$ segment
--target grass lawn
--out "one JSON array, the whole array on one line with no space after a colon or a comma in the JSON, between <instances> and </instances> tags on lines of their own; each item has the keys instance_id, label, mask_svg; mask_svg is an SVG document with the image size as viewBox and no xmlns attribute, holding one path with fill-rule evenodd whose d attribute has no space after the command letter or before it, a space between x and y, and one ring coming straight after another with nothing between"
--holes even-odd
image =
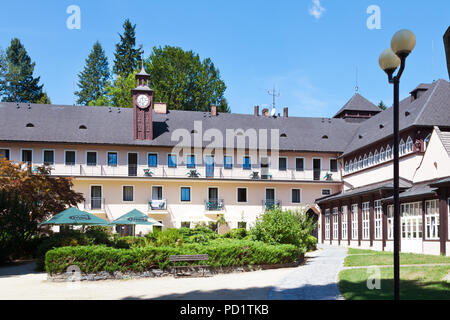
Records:
<instances>
[{"instance_id":1,"label":"grass lawn","mask_svg":"<svg viewBox=\"0 0 450 320\"><path fill-rule=\"evenodd\" d=\"M370 250L365 250L349 248L349 256L347 256L344 262L344 266L348 267L353 266L387 265L393 265L393 252L381 252ZM446 263L450 263L450 257L407 253L400 253L400 264L425 264Z\"/></svg>"},{"instance_id":2,"label":"grass lawn","mask_svg":"<svg viewBox=\"0 0 450 320\"><path fill-rule=\"evenodd\" d=\"M450 266L428 266L426 267L402 267L400 273L400 299L407 300L450 300L450 283L442 281L442 278L450 272ZM393 268L380 268L381 272L381 284L380 289L369 290L367 287L367 279L370 274L366 268L361 269L347 269L340 272L339 288L345 299L360 300L376 300L393 299L393 292L394 288L393 277Z\"/></svg>"},{"instance_id":3,"label":"grass lawn","mask_svg":"<svg viewBox=\"0 0 450 320\"><path fill-rule=\"evenodd\" d=\"M450 283L441 280L450 272L450 257L405 253L400 253L400 264L424 264L449 263L449 266L434 266L400 267L400 299L421 300L433 299L446 300L450 300ZM381 273L381 288L370 290L367 286L367 280L373 273L373 269L363 268L342 270L339 275L339 287L345 299L393 299L393 267L385 267L378 269ZM345 260L344 266L366 266L389 265L393 265L393 253L349 248L348 255Z\"/></svg>"}]
</instances>

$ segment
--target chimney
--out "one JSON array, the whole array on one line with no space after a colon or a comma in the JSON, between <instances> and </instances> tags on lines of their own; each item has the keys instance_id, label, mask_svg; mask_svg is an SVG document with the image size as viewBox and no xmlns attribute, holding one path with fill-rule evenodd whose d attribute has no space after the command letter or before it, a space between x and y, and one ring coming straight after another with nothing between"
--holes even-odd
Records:
<instances>
[{"instance_id":1,"label":"chimney","mask_svg":"<svg viewBox=\"0 0 450 320\"><path fill-rule=\"evenodd\" d=\"M211 108L211 116L217 116L217 109L216 105L212 105Z\"/></svg>"},{"instance_id":2,"label":"chimney","mask_svg":"<svg viewBox=\"0 0 450 320\"><path fill-rule=\"evenodd\" d=\"M268 117L268 108L264 108L263 110L262 108L262 115Z\"/></svg>"},{"instance_id":3,"label":"chimney","mask_svg":"<svg viewBox=\"0 0 450 320\"><path fill-rule=\"evenodd\" d=\"M259 116L259 106L257 105L258 106L254 106L254 114L255 116Z\"/></svg>"},{"instance_id":4,"label":"chimney","mask_svg":"<svg viewBox=\"0 0 450 320\"><path fill-rule=\"evenodd\" d=\"M285 107L283 110L283 116L287 118L288 116L288 107Z\"/></svg>"},{"instance_id":5,"label":"chimney","mask_svg":"<svg viewBox=\"0 0 450 320\"><path fill-rule=\"evenodd\" d=\"M155 113L164 114L168 113L167 112L167 108L166 103L154 103L154 109Z\"/></svg>"}]
</instances>

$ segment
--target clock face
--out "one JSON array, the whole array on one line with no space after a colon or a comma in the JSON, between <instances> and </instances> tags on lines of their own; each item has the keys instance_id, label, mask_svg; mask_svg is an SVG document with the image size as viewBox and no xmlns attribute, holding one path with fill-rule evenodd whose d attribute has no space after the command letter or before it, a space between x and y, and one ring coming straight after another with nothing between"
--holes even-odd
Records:
<instances>
[{"instance_id":1,"label":"clock face","mask_svg":"<svg viewBox=\"0 0 450 320\"><path fill-rule=\"evenodd\" d=\"M143 94L142 94L137 97L137 103L138 107L142 108L146 108L149 104L150 101L148 96Z\"/></svg>"}]
</instances>

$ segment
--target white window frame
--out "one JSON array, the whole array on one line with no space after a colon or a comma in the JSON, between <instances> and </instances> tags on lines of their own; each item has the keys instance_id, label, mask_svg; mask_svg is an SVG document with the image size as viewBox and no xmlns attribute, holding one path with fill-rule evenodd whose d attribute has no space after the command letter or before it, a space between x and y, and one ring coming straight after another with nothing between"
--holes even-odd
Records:
<instances>
[{"instance_id":1,"label":"white window frame","mask_svg":"<svg viewBox=\"0 0 450 320\"><path fill-rule=\"evenodd\" d=\"M34 161L34 150L31 148L21 148L20 150L20 154L21 162L26 162L23 159L23 151L31 151L31 165L33 165Z\"/></svg>"},{"instance_id":2,"label":"white window frame","mask_svg":"<svg viewBox=\"0 0 450 320\"><path fill-rule=\"evenodd\" d=\"M382 239L382 225L383 213L381 200L375 200L374 203L374 239L378 240Z\"/></svg>"},{"instance_id":3,"label":"white window frame","mask_svg":"<svg viewBox=\"0 0 450 320\"><path fill-rule=\"evenodd\" d=\"M382 162L386 161L386 156L384 147L383 146L380 150L380 162Z\"/></svg>"},{"instance_id":4,"label":"white window frame","mask_svg":"<svg viewBox=\"0 0 450 320\"><path fill-rule=\"evenodd\" d=\"M356 157L355 158L353 164L353 171L357 171L358 169L358 161Z\"/></svg>"},{"instance_id":5,"label":"white window frame","mask_svg":"<svg viewBox=\"0 0 450 320\"><path fill-rule=\"evenodd\" d=\"M369 153L368 162L368 166L372 166L374 164L373 160L373 156L372 152Z\"/></svg>"},{"instance_id":6,"label":"white window frame","mask_svg":"<svg viewBox=\"0 0 450 320\"><path fill-rule=\"evenodd\" d=\"M99 163L98 152L97 150L86 150L85 153L85 165L88 166L92 167L97 166L98 166ZM87 158L88 153L95 153L96 155L96 164L94 165L88 165Z\"/></svg>"},{"instance_id":7,"label":"white window frame","mask_svg":"<svg viewBox=\"0 0 450 320\"><path fill-rule=\"evenodd\" d=\"M370 240L370 202L363 202L362 205L362 225L363 229L362 238L364 240Z\"/></svg>"},{"instance_id":8,"label":"white window frame","mask_svg":"<svg viewBox=\"0 0 450 320\"><path fill-rule=\"evenodd\" d=\"M338 240L339 236L339 226L338 221L339 223L338 216L338 209L339 208L335 207L332 209L333 225L333 238L334 240Z\"/></svg>"},{"instance_id":9,"label":"white window frame","mask_svg":"<svg viewBox=\"0 0 450 320\"><path fill-rule=\"evenodd\" d=\"M425 240L439 240L439 223L440 225L439 216L439 201L437 198L432 200L425 200L425 208L424 212L425 216Z\"/></svg>"},{"instance_id":10,"label":"white window frame","mask_svg":"<svg viewBox=\"0 0 450 320\"><path fill-rule=\"evenodd\" d=\"M192 186L180 186L179 189L179 203L183 204L184 203L191 203L192 201L193 195L192 190ZM182 188L189 188L190 190L190 200L188 201L181 200L182 192L181 193Z\"/></svg>"},{"instance_id":11,"label":"white window frame","mask_svg":"<svg viewBox=\"0 0 450 320\"><path fill-rule=\"evenodd\" d=\"M405 143L403 139L401 139L399 145L399 154L401 155L405 154L406 149L405 147Z\"/></svg>"},{"instance_id":12,"label":"white window frame","mask_svg":"<svg viewBox=\"0 0 450 320\"><path fill-rule=\"evenodd\" d=\"M358 240L358 204L352 204L351 207L351 215L352 235L351 239L354 240Z\"/></svg>"},{"instance_id":13,"label":"white window frame","mask_svg":"<svg viewBox=\"0 0 450 320\"><path fill-rule=\"evenodd\" d=\"M159 158L159 153L157 152L147 152L147 158L146 160L147 164L146 164L148 168L157 168L159 163L160 157ZM149 155L151 154L156 155L156 166L149 166Z\"/></svg>"},{"instance_id":14,"label":"white window frame","mask_svg":"<svg viewBox=\"0 0 450 320\"><path fill-rule=\"evenodd\" d=\"M422 211L422 202L420 201L418 202L404 203L400 205L401 221L401 238L409 240L423 240L422 228L423 228L422 224L423 220Z\"/></svg>"},{"instance_id":15,"label":"white window frame","mask_svg":"<svg viewBox=\"0 0 450 320\"><path fill-rule=\"evenodd\" d=\"M243 203L248 203L248 187L236 187L236 203L238 204ZM246 200L245 202L243 201L239 201L239 189L246 189Z\"/></svg>"},{"instance_id":16,"label":"white window frame","mask_svg":"<svg viewBox=\"0 0 450 320\"><path fill-rule=\"evenodd\" d=\"M151 185L150 188L150 199L148 200L160 200L158 199L153 199L153 188L156 187L160 187L161 189L161 196L163 201L165 199L164 194L165 196L164 186L162 185ZM181 199L181 196L180 197Z\"/></svg>"},{"instance_id":17,"label":"white window frame","mask_svg":"<svg viewBox=\"0 0 450 320\"><path fill-rule=\"evenodd\" d=\"M289 169L288 162L288 157L284 156L279 156L278 159L279 157L278 162L278 170L281 171L285 172L286 171ZM280 170L280 166L279 165L280 161L279 160L281 159L285 159L286 161L286 169L284 170Z\"/></svg>"},{"instance_id":18,"label":"white window frame","mask_svg":"<svg viewBox=\"0 0 450 320\"><path fill-rule=\"evenodd\" d=\"M66 166L75 166L77 162L77 150L73 150L65 149L64 152L64 165ZM75 157L74 162L74 164L73 165L71 164L67 164L66 157L66 152L74 152Z\"/></svg>"},{"instance_id":19,"label":"white window frame","mask_svg":"<svg viewBox=\"0 0 450 320\"><path fill-rule=\"evenodd\" d=\"M44 157L45 151L52 151L53 153L53 163L49 166L55 165L56 161L56 153L55 149L42 149L42 164L44 164L45 160L44 162Z\"/></svg>"},{"instance_id":20,"label":"white window frame","mask_svg":"<svg viewBox=\"0 0 450 320\"><path fill-rule=\"evenodd\" d=\"M106 160L106 166L111 167L118 167L119 165L119 152L115 151L106 151L106 157L105 162ZM116 153L117 157L117 164L115 165L109 165L109 161L108 157L109 153ZM97 161L98 163L98 158Z\"/></svg>"},{"instance_id":21,"label":"white window frame","mask_svg":"<svg viewBox=\"0 0 450 320\"><path fill-rule=\"evenodd\" d=\"M389 144L388 146L387 144L386 151L386 160L387 160L391 159L393 154L392 149Z\"/></svg>"},{"instance_id":22,"label":"white window frame","mask_svg":"<svg viewBox=\"0 0 450 320\"><path fill-rule=\"evenodd\" d=\"M329 168L330 172L338 172L339 170L339 163L337 159L335 158L330 158L329 161ZM336 161L336 171L332 171L331 168L331 161L334 160Z\"/></svg>"},{"instance_id":23,"label":"white window frame","mask_svg":"<svg viewBox=\"0 0 450 320\"><path fill-rule=\"evenodd\" d=\"M347 240L348 238L348 210L347 206L342 206L341 209L341 239L343 240Z\"/></svg>"},{"instance_id":24,"label":"white window frame","mask_svg":"<svg viewBox=\"0 0 450 320\"><path fill-rule=\"evenodd\" d=\"M409 135L406 142L406 153L409 153L413 152L413 141L411 137Z\"/></svg>"},{"instance_id":25,"label":"white window frame","mask_svg":"<svg viewBox=\"0 0 450 320\"><path fill-rule=\"evenodd\" d=\"M297 172L301 172L305 171L306 164L305 159L304 157L295 157L295 163L294 170ZM301 170L297 170L297 159L302 159L303 161L303 169Z\"/></svg>"},{"instance_id":26,"label":"white window frame","mask_svg":"<svg viewBox=\"0 0 450 320\"><path fill-rule=\"evenodd\" d=\"M122 203L134 203L135 201L135 186L133 185L122 185ZM126 187L131 187L132 189L132 200L124 200L124 188Z\"/></svg>"},{"instance_id":27,"label":"white window frame","mask_svg":"<svg viewBox=\"0 0 450 320\"><path fill-rule=\"evenodd\" d=\"M291 188L291 198L291 203L295 205L301 204L302 200L302 189L300 188ZM300 200L299 198L300 201L298 202L293 202L292 200L293 200L292 198L293 194L293 190L299 190L299 196Z\"/></svg>"},{"instance_id":28,"label":"white window frame","mask_svg":"<svg viewBox=\"0 0 450 320\"><path fill-rule=\"evenodd\" d=\"M361 155L358 160L358 168L359 170L363 168L363 159Z\"/></svg>"},{"instance_id":29,"label":"white window frame","mask_svg":"<svg viewBox=\"0 0 450 320\"><path fill-rule=\"evenodd\" d=\"M348 172L349 164L348 162L345 162L344 171L345 172L347 173Z\"/></svg>"},{"instance_id":30,"label":"white window frame","mask_svg":"<svg viewBox=\"0 0 450 320\"><path fill-rule=\"evenodd\" d=\"M368 166L368 158L367 154L365 154L363 160L363 166L364 168Z\"/></svg>"},{"instance_id":31,"label":"white window frame","mask_svg":"<svg viewBox=\"0 0 450 320\"><path fill-rule=\"evenodd\" d=\"M379 155L378 150L375 150L374 155L374 163L377 164L380 162L380 159Z\"/></svg>"},{"instance_id":32,"label":"white window frame","mask_svg":"<svg viewBox=\"0 0 450 320\"><path fill-rule=\"evenodd\" d=\"M325 240L329 240L330 238L330 211L331 210L327 209L325 211Z\"/></svg>"},{"instance_id":33,"label":"white window frame","mask_svg":"<svg viewBox=\"0 0 450 320\"><path fill-rule=\"evenodd\" d=\"M388 209L387 218L387 239L389 240L393 240L394 236L393 237L394 223L394 219L393 215L394 207L393 205L389 205L387 209Z\"/></svg>"}]
</instances>

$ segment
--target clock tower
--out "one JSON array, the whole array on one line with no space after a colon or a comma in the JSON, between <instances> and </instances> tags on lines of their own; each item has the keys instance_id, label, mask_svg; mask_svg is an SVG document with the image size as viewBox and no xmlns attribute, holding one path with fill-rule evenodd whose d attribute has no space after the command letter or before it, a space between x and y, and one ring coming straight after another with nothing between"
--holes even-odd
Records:
<instances>
[{"instance_id":1,"label":"clock tower","mask_svg":"<svg viewBox=\"0 0 450 320\"><path fill-rule=\"evenodd\" d=\"M150 75L145 72L143 64L140 72L136 74L135 78L137 83L137 88L130 90L133 98L133 125L134 139L139 140L153 140L153 135L152 112L154 91L149 86Z\"/></svg>"}]
</instances>

